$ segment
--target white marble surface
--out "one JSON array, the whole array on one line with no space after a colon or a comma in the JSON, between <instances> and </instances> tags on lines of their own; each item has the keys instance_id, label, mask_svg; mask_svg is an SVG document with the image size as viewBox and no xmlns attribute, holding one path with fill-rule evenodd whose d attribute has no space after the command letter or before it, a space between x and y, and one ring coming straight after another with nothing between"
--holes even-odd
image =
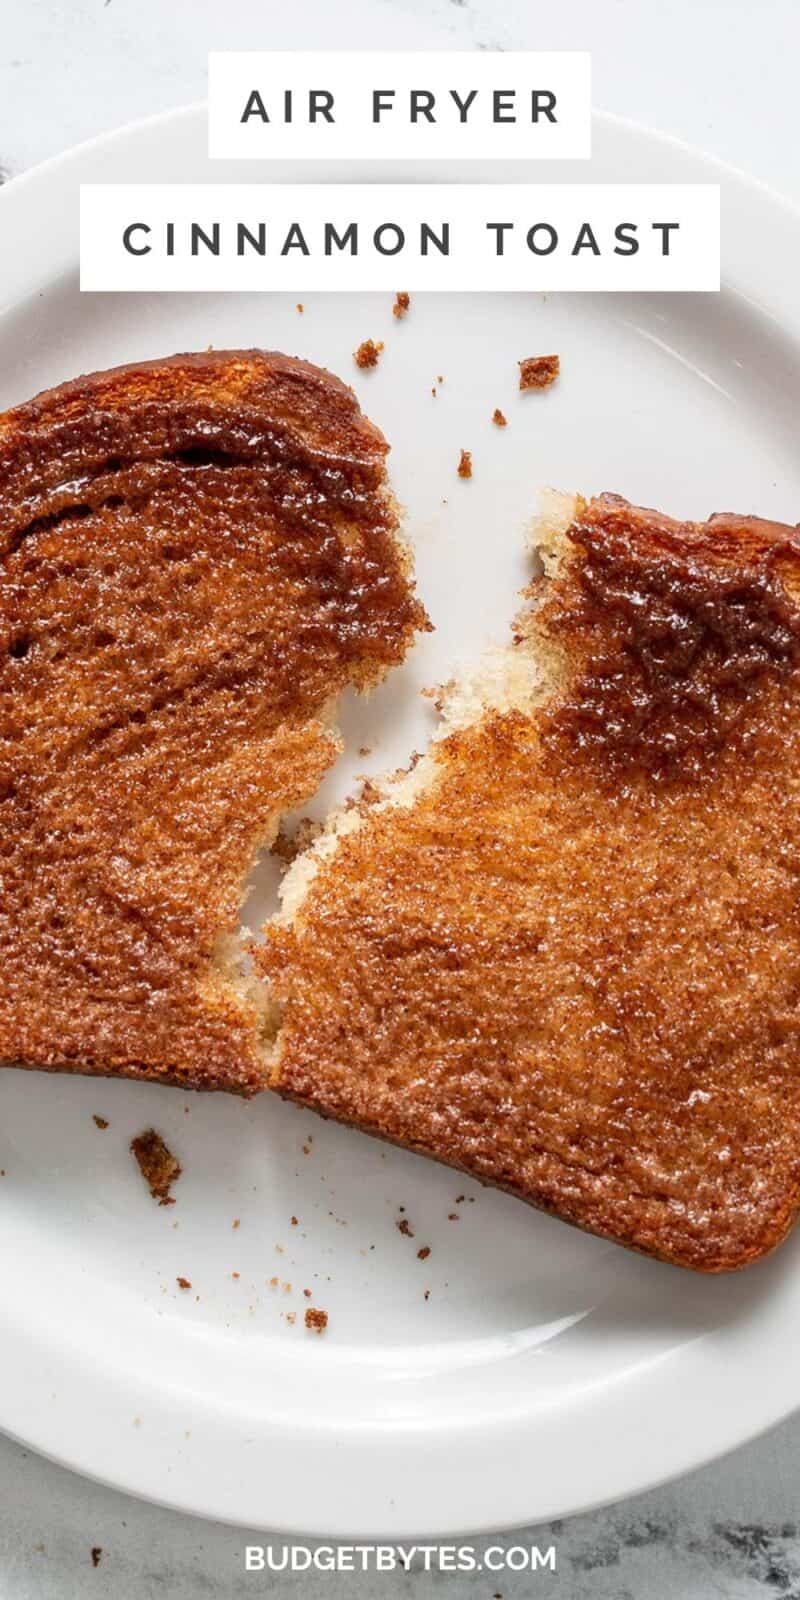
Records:
<instances>
[{"instance_id":1,"label":"white marble surface","mask_svg":"<svg viewBox=\"0 0 800 1600\"><path fill-rule=\"evenodd\" d=\"M549 7L531 0L296 0L289 6L264 0L56 0L5 0L0 10L0 168L7 177L104 128L205 95L205 56L208 48L263 47L421 46L587 48L593 52L595 104L657 126L749 171L800 202L796 69L800 32L799 0L560 0ZM89 1594L123 1600L272 1593L313 1597L461 1595L482 1600L497 1590L507 1600L535 1593L596 1600L750 1600L758 1594L800 1600L800 1535L797 1486L800 1461L800 1421L794 1420L711 1468L631 1502L512 1539L558 1545L557 1575L451 1578L440 1575L277 1579L243 1573L244 1533L144 1505L86 1482L0 1438L0 1596L5 1600L82 1600ZM91 1547L102 1546L100 1565L92 1568Z\"/></svg>"}]
</instances>

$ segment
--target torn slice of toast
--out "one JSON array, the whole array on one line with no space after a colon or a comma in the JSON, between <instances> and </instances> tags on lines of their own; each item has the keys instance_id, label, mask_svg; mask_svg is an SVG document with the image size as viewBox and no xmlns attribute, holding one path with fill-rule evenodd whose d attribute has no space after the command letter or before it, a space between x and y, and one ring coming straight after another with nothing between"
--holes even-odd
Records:
<instances>
[{"instance_id":1,"label":"torn slice of toast","mask_svg":"<svg viewBox=\"0 0 800 1600\"><path fill-rule=\"evenodd\" d=\"M800 1202L800 537L796 529L732 514L684 524L604 495L590 502L556 499L536 535L546 565L508 650L489 660L482 676L445 692L443 732L411 772L388 782L378 802L342 813L287 876L283 914L269 928L261 962L283 1014L271 1075L274 1089L321 1112L446 1162L590 1231L677 1264L713 1272L745 1266L780 1243Z\"/></svg>"},{"instance_id":2,"label":"torn slice of toast","mask_svg":"<svg viewBox=\"0 0 800 1600\"><path fill-rule=\"evenodd\" d=\"M401 660L426 616L415 598L384 466L388 445L343 384L325 371L278 354L244 351L184 355L80 378L0 417L0 1056L10 1064L160 1079L194 1087L252 1092L263 1085L271 1018L236 935L244 881L258 848L272 840L282 814L310 796L338 749L330 708L346 684L366 690Z\"/></svg>"}]
</instances>

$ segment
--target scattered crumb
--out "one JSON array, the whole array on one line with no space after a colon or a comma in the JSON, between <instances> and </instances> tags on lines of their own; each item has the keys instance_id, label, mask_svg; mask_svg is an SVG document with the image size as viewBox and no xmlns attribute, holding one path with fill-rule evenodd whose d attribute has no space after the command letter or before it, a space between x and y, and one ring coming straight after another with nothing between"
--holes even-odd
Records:
<instances>
[{"instance_id":1,"label":"scattered crumb","mask_svg":"<svg viewBox=\"0 0 800 1600\"><path fill-rule=\"evenodd\" d=\"M310 1143L305 1143L302 1147L302 1153L306 1156L310 1155Z\"/></svg>"},{"instance_id":2,"label":"scattered crumb","mask_svg":"<svg viewBox=\"0 0 800 1600\"><path fill-rule=\"evenodd\" d=\"M425 1301L429 1300L430 1296L430 1289L426 1289L423 1296Z\"/></svg>"},{"instance_id":3,"label":"scattered crumb","mask_svg":"<svg viewBox=\"0 0 800 1600\"><path fill-rule=\"evenodd\" d=\"M294 1325L296 1321L296 1314L293 1310L289 1312L285 1313L286 1320L290 1325Z\"/></svg>"},{"instance_id":4,"label":"scattered crumb","mask_svg":"<svg viewBox=\"0 0 800 1600\"><path fill-rule=\"evenodd\" d=\"M382 342L377 343L370 338L361 343L354 353L354 360L359 369L369 369L377 366L382 351L384 347Z\"/></svg>"},{"instance_id":5,"label":"scattered crumb","mask_svg":"<svg viewBox=\"0 0 800 1600\"><path fill-rule=\"evenodd\" d=\"M275 1290L278 1286L279 1281L277 1276L272 1276L269 1281L269 1286Z\"/></svg>"},{"instance_id":6,"label":"scattered crumb","mask_svg":"<svg viewBox=\"0 0 800 1600\"><path fill-rule=\"evenodd\" d=\"M526 358L519 362L519 388L523 391L533 389L543 389L551 385L560 374L560 358L556 355L548 355Z\"/></svg>"},{"instance_id":7,"label":"scattered crumb","mask_svg":"<svg viewBox=\"0 0 800 1600\"><path fill-rule=\"evenodd\" d=\"M291 1215L290 1222L292 1226L298 1226L298 1219L295 1215Z\"/></svg>"},{"instance_id":8,"label":"scattered crumb","mask_svg":"<svg viewBox=\"0 0 800 1600\"><path fill-rule=\"evenodd\" d=\"M320 1334L326 1329L328 1322L328 1314L323 1310L311 1307L308 1307L305 1312L304 1320L306 1328Z\"/></svg>"},{"instance_id":9,"label":"scattered crumb","mask_svg":"<svg viewBox=\"0 0 800 1600\"><path fill-rule=\"evenodd\" d=\"M456 1197L455 1203L460 1204L464 1202L465 1198L465 1194L461 1194Z\"/></svg>"},{"instance_id":10,"label":"scattered crumb","mask_svg":"<svg viewBox=\"0 0 800 1600\"><path fill-rule=\"evenodd\" d=\"M498 427L502 428L507 426L507 419L503 413L498 407L493 411L492 422Z\"/></svg>"},{"instance_id":11,"label":"scattered crumb","mask_svg":"<svg viewBox=\"0 0 800 1600\"><path fill-rule=\"evenodd\" d=\"M182 1290L190 1290L192 1287L192 1282L183 1276L179 1276L175 1279L178 1285Z\"/></svg>"},{"instance_id":12,"label":"scattered crumb","mask_svg":"<svg viewBox=\"0 0 800 1600\"><path fill-rule=\"evenodd\" d=\"M131 1141L130 1148L153 1198L163 1205L174 1204L174 1197L170 1194L171 1187L181 1176L182 1169L178 1160L170 1151L160 1134L151 1128L146 1130Z\"/></svg>"},{"instance_id":13,"label":"scattered crumb","mask_svg":"<svg viewBox=\"0 0 800 1600\"><path fill-rule=\"evenodd\" d=\"M443 376L438 374L437 379L437 384L441 384L445 381Z\"/></svg>"},{"instance_id":14,"label":"scattered crumb","mask_svg":"<svg viewBox=\"0 0 800 1600\"><path fill-rule=\"evenodd\" d=\"M310 1300L312 1291L308 1288L304 1288L303 1293L304 1297L309 1298Z\"/></svg>"},{"instance_id":15,"label":"scattered crumb","mask_svg":"<svg viewBox=\"0 0 800 1600\"><path fill-rule=\"evenodd\" d=\"M284 1293L291 1293L292 1289L292 1285L291 1282L284 1282L282 1285L282 1289Z\"/></svg>"},{"instance_id":16,"label":"scattered crumb","mask_svg":"<svg viewBox=\"0 0 800 1600\"><path fill-rule=\"evenodd\" d=\"M275 1246L276 1253L283 1254L284 1252L284 1248L282 1244L276 1243Z\"/></svg>"},{"instance_id":17,"label":"scattered crumb","mask_svg":"<svg viewBox=\"0 0 800 1600\"><path fill-rule=\"evenodd\" d=\"M397 1219L396 1225L399 1231L405 1236L410 1238L414 1238L414 1233L408 1221L405 1217Z\"/></svg>"},{"instance_id":18,"label":"scattered crumb","mask_svg":"<svg viewBox=\"0 0 800 1600\"><path fill-rule=\"evenodd\" d=\"M237 1230L240 1226L240 1218L235 1218L232 1223L232 1228Z\"/></svg>"},{"instance_id":19,"label":"scattered crumb","mask_svg":"<svg viewBox=\"0 0 800 1600\"><path fill-rule=\"evenodd\" d=\"M284 829L280 828L270 848L271 852L287 867L301 854L306 851L322 831L322 824L309 817L303 817L291 833L287 833Z\"/></svg>"},{"instance_id":20,"label":"scattered crumb","mask_svg":"<svg viewBox=\"0 0 800 1600\"><path fill-rule=\"evenodd\" d=\"M455 1212L448 1213L448 1220L460 1220L459 1213Z\"/></svg>"},{"instance_id":21,"label":"scattered crumb","mask_svg":"<svg viewBox=\"0 0 800 1600\"><path fill-rule=\"evenodd\" d=\"M427 1259L431 1252L431 1247L426 1245L420 1248L417 1252L418 1259L423 1260Z\"/></svg>"},{"instance_id":22,"label":"scattered crumb","mask_svg":"<svg viewBox=\"0 0 800 1600\"><path fill-rule=\"evenodd\" d=\"M296 311L301 314L304 312L304 303L296 303Z\"/></svg>"},{"instance_id":23,"label":"scattered crumb","mask_svg":"<svg viewBox=\"0 0 800 1600\"><path fill-rule=\"evenodd\" d=\"M472 475L472 455L469 450L461 449L457 471L459 476L463 479L471 479Z\"/></svg>"},{"instance_id":24,"label":"scattered crumb","mask_svg":"<svg viewBox=\"0 0 800 1600\"><path fill-rule=\"evenodd\" d=\"M98 1129L105 1130L110 1126L109 1121L105 1118L94 1113L92 1119Z\"/></svg>"},{"instance_id":25,"label":"scattered crumb","mask_svg":"<svg viewBox=\"0 0 800 1600\"><path fill-rule=\"evenodd\" d=\"M402 319L407 313L410 307L410 294L407 292L397 292L393 309L393 314L395 318Z\"/></svg>"},{"instance_id":26,"label":"scattered crumb","mask_svg":"<svg viewBox=\"0 0 800 1600\"><path fill-rule=\"evenodd\" d=\"M368 757L371 753L371 747L361 746L358 752L360 758Z\"/></svg>"},{"instance_id":27,"label":"scattered crumb","mask_svg":"<svg viewBox=\"0 0 800 1600\"><path fill-rule=\"evenodd\" d=\"M431 394L434 398L437 397L437 389L434 385L431 389Z\"/></svg>"},{"instance_id":28,"label":"scattered crumb","mask_svg":"<svg viewBox=\"0 0 800 1600\"><path fill-rule=\"evenodd\" d=\"M232 1279L238 1280L240 1277L239 1271L232 1271L231 1274Z\"/></svg>"},{"instance_id":29,"label":"scattered crumb","mask_svg":"<svg viewBox=\"0 0 800 1600\"><path fill-rule=\"evenodd\" d=\"M97 1546L92 1548L91 1553L91 1559L93 1567L95 1568L99 1567L103 1552L102 1547Z\"/></svg>"}]
</instances>

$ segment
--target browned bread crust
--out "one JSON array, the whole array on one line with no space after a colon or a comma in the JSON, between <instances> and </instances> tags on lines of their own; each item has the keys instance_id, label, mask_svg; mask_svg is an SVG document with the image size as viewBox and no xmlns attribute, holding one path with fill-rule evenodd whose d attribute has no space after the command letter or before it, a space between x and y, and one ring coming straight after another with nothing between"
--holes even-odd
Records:
<instances>
[{"instance_id":1,"label":"browned bread crust","mask_svg":"<svg viewBox=\"0 0 800 1600\"><path fill-rule=\"evenodd\" d=\"M317 1110L443 1160L590 1231L683 1266L714 1272L745 1266L778 1245L796 1216L800 1195L800 540L794 528L730 515L684 524L605 496L574 508L570 525L549 540L548 577L535 584L503 668L507 694L487 688L480 707L464 686L449 728L413 772L291 869L285 921L270 928L262 964L284 1009L272 1076L275 1089Z\"/></svg>"},{"instance_id":2,"label":"browned bread crust","mask_svg":"<svg viewBox=\"0 0 800 1600\"><path fill-rule=\"evenodd\" d=\"M0 419L0 1059L42 1068L121 1074L249 1093L261 1086L271 1021L235 938L243 883L257 848L273 838L282 812L308 798L337 750L325 708L347 683L366 689L402 659L425 615L414 596L385 474L386 443L342 382L305 362L256 350L182 355L83 377L43 394Z\"/></svg>"}]
</instances>

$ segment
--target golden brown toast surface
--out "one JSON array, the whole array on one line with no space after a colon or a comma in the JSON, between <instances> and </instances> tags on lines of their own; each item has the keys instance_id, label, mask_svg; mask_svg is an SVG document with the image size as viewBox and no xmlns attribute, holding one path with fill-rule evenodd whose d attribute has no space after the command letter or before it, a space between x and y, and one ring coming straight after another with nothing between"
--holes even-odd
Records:
<instances>
[{"instance_id":1,"label":"golden brown toast surface","mask_svg":"<svg viewBox=\"0 0 800 1600\"><path fill-rule=\"evenodd\" d=\"M277 1090L320 1111L453 1164L580 1226L675 1263L711 1271L743 1266L778 1244L794 1218L800 1198L800 546L795 529L732 515L684 525L606 495L575 510L553 577L535 583L508 662L509 682L520 663L541 662L540 682L442 736L408 781L347 826L295 897L294 920L270 927L262 964L284 1008L272 1079Z\"/></svg>"},{"instance_id":2,"label":"golden brown toast surface","mask_svg":"<svg viewBox=\"0 0 800 1600\"><path fill-rule=\"evenodd\" d=\"M385 474L386 443L346 387L328 373L282 355L245 351L187 355L80 378L0 417L0 1060L41 1067L154 1077L193 1086L251 1091L263 1083L263 1013L256 991L234 981L224 943L236 931L243 881L258 846L274 834L281 813L311 794L335 754L336 741L324 721L325 705L348 683L367 688L402 658L425 615L413 596Z\"/></svg>"}]
</instances>

